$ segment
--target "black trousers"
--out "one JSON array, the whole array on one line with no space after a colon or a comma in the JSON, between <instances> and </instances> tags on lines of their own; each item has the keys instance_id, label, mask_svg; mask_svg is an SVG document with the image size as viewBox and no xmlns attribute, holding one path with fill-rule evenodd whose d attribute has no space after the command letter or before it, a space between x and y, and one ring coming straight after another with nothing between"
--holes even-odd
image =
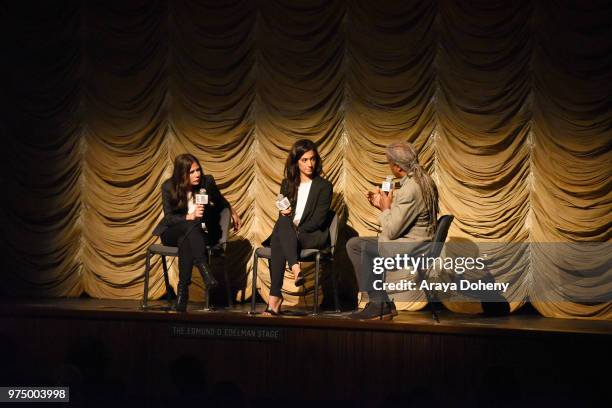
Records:
<instances>
[{"instance_id":1,"label":"black trousers","mask_svg":"<svg viewBox=\"0 0 612 408\"><path fill-rule=\"evenodd\" d=\"M291 268L294 264L298 263L299 254L302 248L316 248L318 244L315 239L315 235L308 233L297 233L296 229L292 221L291 217L281 215L276 222L271 237L270 245L271 249L271 258L270 267L271 281L270 296L281 297L281 291L286 263Z\"/></svg>"},{"instance_id":2,"label":"black trousers","mask_svg":"<svg viewBox=\"0 0 612 408\"><path fill-rule=\"evenodd\" d=\"M194 261L198 261L207 262L207 257L206 246L208 242L208 235L202 230L200 221L183 221L170 227L162 233L161 238L163 245L178 246L179 270L179 284L189 285L191 282L191 278Z\"/></svg>"}]
</instances>

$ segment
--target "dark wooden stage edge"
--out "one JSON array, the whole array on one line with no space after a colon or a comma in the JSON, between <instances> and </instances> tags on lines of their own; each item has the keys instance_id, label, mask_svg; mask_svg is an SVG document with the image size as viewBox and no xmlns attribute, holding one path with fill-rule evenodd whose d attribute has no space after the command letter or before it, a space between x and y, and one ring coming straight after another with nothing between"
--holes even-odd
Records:
<instances>
[{"instance_id":1,"label":"dark wooden stage edge","mask_svg":"<svg viewBox=\"0 0 612 408\"><path fill-rule=\"evenodd\" d=\"M604 400L608 397L605 372L609 370L612 321L549 319L534 315L517 314L504 317L484 317L441 312L439 325L433 322L428 312L402 313L391 322L348 320L346 314L311 317L279 317L249 316L242 304L230 310L206 312L191 309L185 314L155 310L141 311L137 301L78 299L37 299L33 300L5 300L0 305L2 362L6 362L0 385L36 385L71 384L71 401L87 406L116 402L154 406L173 406L178 401L231 401L257 406L276 401L288 402L326 400L354 401L354 406L387 406L392 402L423 403L431 406L440 403L478 402L483 406L553 402L563 406ZM160 309L165 302L152 302Z\"/></svg>"},{"instance_id":2,"label":"dark wooden stage edge","mask_svg":"<svg viewBox=\"0 0 612 408\"><path fill-rule=\"evenodd\" d=\"M531 314L513 314L501 317L489 317L441 311L441 323L435 323L427 309L417 312L401 312L393 321L361 321L348 319L348 312L338 313L323 312L318 316L292 316L272 317L260 315L264 305L258 304L258 315L252 316L248 314L249 304L239 305L232 308L220 308L210 312L205 312L203 303L190 302L188 313L181 314L165 310L166 301L151 301L149 310L141 310L139 300L110 300L74 298L57 298L55 299L24 299L1 302L1 316L41 317L98 320L133 320L167 322L180 322L204 324L217 324L222 323L259 326L306 327L310 328L427 333L477 335L523 335L570 334L612 335L612 321L602 321L571 319L553 319Z\"/></svg>"}]
</instances>

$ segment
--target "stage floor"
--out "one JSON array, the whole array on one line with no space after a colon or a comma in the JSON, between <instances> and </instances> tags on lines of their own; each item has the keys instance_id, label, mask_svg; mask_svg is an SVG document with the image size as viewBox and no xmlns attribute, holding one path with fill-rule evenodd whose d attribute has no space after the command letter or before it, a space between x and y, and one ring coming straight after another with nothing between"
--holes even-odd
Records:
<instances>
[{"instance_id":1,"label":"stage floor","mask_svg":"<svg viewBox=\"0 0 612 408\"><path fill-rule=\"evenodd\" d=\"M324 311L316 316L265 316L261 314L265 305L257 304L257 315L249 315L250 304L238 304L231 308L220 308L213 311L203 311L204 304L191 302L187 313L178 313L166 310L168 304L164 301L149 301L149 310L142 310L138 300L111 300L84 298L55 298L51 299L6 299L0 303L0 315L8 316L70 318L153 321L228 324L235 324L251 326L276 326L402 332L432 333L439 334L494 335L574 334L597 335L612 336L612 321L546 318L534 313L520 312L506 316L496 317L455 313L447 310L438 310L440 323L434 322L429 309L416 312L401 312L391 321L362 321L349 319L350 312L334 313ZM308 314L307 310L299 310Z\"/></svg>"},{"instance_id":2,"label":"stage floor","mask_svg":"<svg viewBox=\"0 0 612 408\"><path fill-rule=\"evenodd\" d=\"M428 406L457 406L456 401L476 401L482 406L493 406L504 400L507 406L524 406L527 402L540 401L538 405L583 406L609 400L607 378L598 374L609 369L609 345L612 321L546 319L528 308L504 317L459 314L444 310L439 311L440 323L433 322L429 311L401 312L393 321L356 321L348 318L349 312L336 314L325 312L317 316L281 316L249 315L250 303L211 312L201 311L203 305L192 301L188 313L165 311L166 301L151 301L152 310L141 310L138 300L105 300L85 298L56 298L52 299L4 299L0 304L0 356L5 364L0 373L0 382L17 386L65 383L64 374L76 372L80 381L71 386L71 398L90 408L93 400L105 407L119 401L118 405L174 407L178 397L198 405L212 395L241 396L253 406L270 406L271 401L285 405L300 400L358 401L357 406L397 406L392 401L419 401ZM296 381L308 387L295 391ZM191 396L184 394L187 387L196 393Z\"/></svg>"}]
</instances>

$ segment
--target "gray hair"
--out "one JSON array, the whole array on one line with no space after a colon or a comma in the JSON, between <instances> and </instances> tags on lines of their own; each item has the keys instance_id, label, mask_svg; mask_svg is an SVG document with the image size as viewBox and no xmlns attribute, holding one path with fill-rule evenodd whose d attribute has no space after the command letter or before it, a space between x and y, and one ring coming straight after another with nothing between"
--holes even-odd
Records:
<instances>
[{"instance_id":1,"label":"gray hair","mask_svg":"<svg viewBox=\"0 0 612 408\"><path fill-rule=\"evenodd\" d=\"M396 164L407 173L413 172L416 166L420 166L418 162L417 153L413 145L407 142L402 141L393 143L387 146L386 151L387 159L391 162Z\"/></svg>"},{"instance_id":2,"label":"gray hair","mask_svg":"<svg viewBox=\"0 0 612 408\"><path fill-rule=\"evenodd\" d=\"M389 162L396 164L413 178L420 188L426 210L427 210L430 220L429 228L434 234L437 227L437 218L439 210L438 201L438 192L434 181L418 162L418 157L417 152L413 145L404 141L400 141L387 146L386 151L386 155Z\"/></svg>"}]
</instances>

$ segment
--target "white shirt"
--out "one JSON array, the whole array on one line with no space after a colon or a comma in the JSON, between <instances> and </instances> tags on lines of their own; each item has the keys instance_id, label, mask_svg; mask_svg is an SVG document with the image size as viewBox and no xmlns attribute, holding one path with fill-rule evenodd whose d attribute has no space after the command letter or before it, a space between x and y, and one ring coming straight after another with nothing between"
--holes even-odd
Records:
<instances>
[{"instance_id":1,"label":"white shirt","mask_svg":"<svg viewBox=\"0 0 612 408\"><path fill-rule=\"evenodd\" d=\"M196 206L195 202L195 198L191 191L188 191L187 194L188 214L191 214L195 212Z\"/></svg>"},{"instance_id":2,"label":"white shirt","mask_svg":"<svg viewBox=\"0 0 612 408\"><path fill-rule=\"evenodd\" d=\"M298 189L297 198L297 202L293 221L295 225L298 225L300 221L304 211L308 197L310 188L312 184L312 180L301 183Z\"/></svg>"}]
</instances>

